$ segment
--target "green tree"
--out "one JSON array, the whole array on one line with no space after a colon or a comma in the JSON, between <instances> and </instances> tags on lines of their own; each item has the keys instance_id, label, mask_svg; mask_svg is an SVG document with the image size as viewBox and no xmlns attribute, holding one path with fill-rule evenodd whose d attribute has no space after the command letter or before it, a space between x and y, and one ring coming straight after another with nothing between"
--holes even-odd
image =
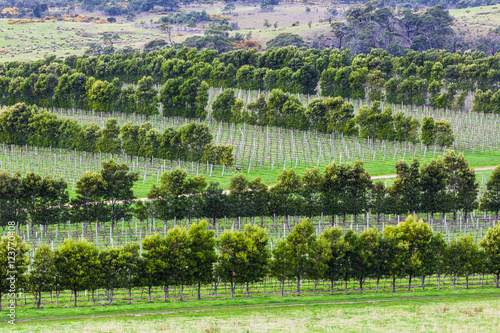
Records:
<instances>
[{"instance_id":1,"label":"green tree","mask_svg":"<svg viewBox=\"0 0 500 333\"><path fill-rule=\"evenodd\" d=\"M430 240L432 236L432 232L428 224L425 223L421 220L416 222L413 216L410 215L406 220L398 225L398 232L397 236L400 242L404 244L406 252L405 255L406 260L402 263L405 274L409 277L408 291L412 290L411 289L412 278L418 276L424 276L425 268L425 261L424 259L427 253Z\"/></svg>"},{"instance_id":2,"label":"green tree","mask_svg":"<svg viewBox=\"0 0 500 333\"><path fill-rule=\"evenodd\" d=\"M280 282L281 290L281 296L284 297L284 288L286 279L290 276L291 272L290 267L288 263L287 257L290 250L288 244L285 240L280 240L272 250L272 259L269 265L269 272L271 277L276 279Z\"/></svg>"},{"instance_id":3,"label":"green tree","mask_svg":"<svg viewBox=\"0 0 500 333\"><path fill-rule=\"evenodd\" d=\"M157 92L154 88L154 82L152 77L148 76L148 77L144 76L141 80L138 81L138 84L134 94L134 99L137 105L136 108L137 112L148 115L154 115L158 113L158 103Z\"/></svg>"},{"instance_id":4,"label":"green tree","mask_svg":"<svg viewBox=\"0 0 500 333\"><path fill-rule=\"evenodd\" d=\"M193 161L199 161L202 156L204 147L208 144L212 142L213 137L207 124L199 123L189 123L179 128L177 132L177 136L182 146L186 151L189 158Z\"/></svg>"},{"instance_id":5,"label":"green tree","mask_svg":"<svg viewBox=\"0 0 500 333\"><path fill-rule=\"evenodd\" d=\"M240 283L245 282L245 277L246 271L249 267L249 262L248 253L251 246L251 241L244 232L225 230L219 237L217 241L217 251L219 255L219 259L216 268L216 274L220 277L223 282L229 282L231 291L231 299L234 299L234 294L236 283Z\"/></svg>"},{"instance_id":6,"label":"green tree","mask_svg":"<svg viewBox=\"0 0 500 333\"><path fill-rule=\"evenodd\" d=\"M263 227L264 222L264 218L268 211L268 204L269 198L268 185L263 182L262 181L260 176L250 182L248 186L249 190L248 195L248 202L250 211L253 212L253 216L261 216L261 227Z\"/></svg>"},{"instance_id":7,"label":"green tree","mask_svg":"<svg viewBox=\"0 0 500 333\"><path fill-rule=\"evenodd\" d=\"M294 278L297 284L296 287L297 296L300 296L300 292L301 280L306 279L310 273L314 270L314 267L317 263L314 257L309 255L314 252L318 246L316 238L314 234L314 228L309 219L307 219L296 225L291 233L287 235L286 240L288 251L286 258L290 272L290 277Z\"/></svg>"},{"instance_id":8,"label":"green tree","mask_svg":"<svg viewBox=\"0 0 500 333\"><path fill-rule=\"evenodd\" d=\"M390 198L393 211L398 214L405 214L411 212L415 212L419 211L421 200L420 198L421 190L419 163L415 158L410 166L404 161L399 161L396 165L396 172L397 176L389 191Z\"/></svg>"},{"instance_id":9,"label":"green tree","mask_svg":"<svg viewBox=\"0 0 500 333\"><path fill-rule=\"evenodd\" d=\"M308 105L305 114L308 119L310 124L312 128L316 129L322 132L326 132L327 128L327 121L326 117L327 113L327 109L323 102L323 100L319 99L313 99Z\"/></svg>"},{"instance_id":10,"label":"green tree","mask_svg":"<svg viewBox=\"0 0 500 333\"><path fill-rule=\"evenodd\" d=\"M25 282L26 275L25 274L28 268L28 259L27 255L30 247L15 232L15 223L10 222L9 225L9 230L5 236L2 236L0 243L0 299L6 294L9 303L8 308L14 308L16 303L16 294L22 287ZM14 288L12 288L12 284L14 284ZM0 302L0 310L2 309Z\"/></svg>"},{"instance_id":11,"label":"green tree","mask_svg":"<svg viewBox=\"0 0 500 333\"><path fill-rule=\"evenodd\" d=\"M422 119L421 134L421 139L422 143L428 146L432 145L435 141L435 123L433 118L431 117L425 117Z\"/></svg>"},{"instance_id":12,"label":"green tree","mask_svg":"<svg viewBox=\"0 0 500 333\"><path fill-rule=\"evenodd\" d=\"M229 122L233 118L232 109L236 101L235 92L231 89L226 89L223 93L218 95L212 104L212 111L211 115L216 121Z\"/></svg>"},{"instance_id":13,"label":"green tree","mask_svg":"<svg viewBox=\"0 0 500 333\"><path fill-rule=\"evenodd\" d=\"M247 216L248 210L248 203L247 199L248 195L248 188L249 182L245 175L241 173L237 173L230 178L229 192L229 196L230 206L232 209L231 215L236 217L241 216Z\"/></svg>"},{"instance_id":14,"label":"green tree","mask_svg":"<svg viewBox=\"0 0 500 333\"><path fill-rule=\"evenodd\" d=\"M447 245L442 234L435 232L432 235L422 260L423 269L422 276L422 289L425 290L425 276L430 276L437 275L438 281L438 290L440 290L441 284L441 276L446 270L446 257Z\"/></svg>"},{"instance_id":15,"label":"green tree","mask_svg":"<svg viewBox=\"0 0 500 333\"><path fill-rule=\"evenodd\" d=\"M486 211L495 212L496 219L498 222L498 218L500 209L500 167L497 167L492 173L486 185L486 190L483 194L480 201L480 210Z\"/></svg>"},{"instance_id":16,"label":"green tree","mask_svg":"<svg viewBox=\"0 0 500 333\"><path fill-rule=\"evenodd\" d=\"M435 143L439 146L450 146L453 144L454 140L454 136L452 131L451 124L450 122L444 119L435 122L435 126L434 130L435 136Z\"/></svg>"},{"instance_id":17,"label":"green tree","mask_svg":"<svg viewBox=\"0 0 500 333\"><path fill-rule=\"evenodd\" d=\"M30 119L38 112L35 106L29 106L24 103L17 103L6 111L0 113L0 136L3 142L10 144L23 145L27 143L30 135Z\"/></svg>"},{"instance_id":18,"label":"green tree","mask_svg":"<svg viewBox=\"0 0 500 333\"><path fill-rule=\"evenodd\" d=\"M36 249L32 263L32 268L29 275L29 288L34 294L38 310L40 308L42 296L42 292L52 292L54 286L56 273L55 256L49 245L44 244Z\"/></svg>"},{"instance_id":19,"label":"green tree","mask_svg":"<svg viewBox=\"0 0 500 333\"><path fill-rule=\"evenodd\" d=\"M191 240L190 247L190 253L192 264L192 272L193 282L197 284L198 300L201 300L201 285L212 282L213 278L213 272L214 266L217 260L217 254L215 250L216 239L214 238L215 234L213 230L208 230L208 226L207 222L203 220L198 224L195 223L190 226L188 234Z\"/></svg>"},{"instance_id":20,"label":"green tree","mask_svg":"<svg viewBox=\"0 0 500 333\"><path fill-rule=\"evenodd\" d=\"M458 210L463 210L465 223L466 222L468 213L479 207L477 202L479 182L477 184L474 169L469 167L468 162L462 153L457 154L452 150L448 150L444 156L444 162L448 178L447 189L455 222Z\"/></svg>"},{"instance_id":21,"label":"green tree","mask_svg":"<svg viewBox=\"0 0 500 333\"><path fill-rule=\"evenodd\" d=\"M140 247L139 244L134 242L126 244L120 249L120 253L119 262L123 263L122 269L118 273L118 277L121 286L122 286L128 290L128 301L131 305L131 294L132 288L140 286L140 274L142 266L142 259L139 252Z\"/></svg>"},{"instance_id":22,"label":"green tree","mask_svg":"<svg viewBox=\"0 0 500 333\"><path fill-rule=\"evenodd\" d=\"M104 249L99 252L98 260L99 260L102 268L101 273L101 285L105 288L107 297L111 306L113 303L114 289L122 286L121 281L118 277L121 272L125 269L125 259L122 255L121 249L115 248L109 249Z\"/></svg>"},{"instance_id":23,"label":"green tree","mask_svg":"<svg viewBox=\"0 0 500 333\"><path fill-rule=\"evenodd\" d=\"M469 275L477 273L480 269L480 258L478 245L474 243L472 236L468 235L465 237L459 237L452 240L449 245L447 251L447 258L448 266L447 273L452 277L454 290L456 286L456 281L459 276L465 276L466 280L466 290L469 286Z\"/></svg>"},{"instance_id":24,"label":"green tree","mask_svg":"<svg viewBox=\"0 0 500 333\"><path fill-rule=\"evenodd\" d=\"M374 182L371 194L370 211L375 214L377 214L377 223L381 222L380 221L380 215L383 214L389 213L389 205L388 192L389 190L381 180Z\"/></svg>"},{"instance_id":25,"label":"green tree","mask_svg":"<svg viewBox=\"0 0 500 333\"><path fill-rule=\"evenodd\" d=\"M109 207L111 216L112 228L117 220L121 218L126 218L130 216L132 203L129 201L135 198L132 189L133 185L139 178L138 172L129 172L129 168L127 164L118 164L112 159L102 163L102 167L100 174L104 182L103 197Z\"/></svg>"},{"instance_id":26,"label":"green tree","mask_svg":"<svg viewBox=\"0 0 500 333\"><path fill-rule=\"evenodd\" d=\"M209 96L209 86L207 82L203 81L202 81L197 90L197 94L195 100L195 117L199 119L204 119L206 118L208 113L207 114L206 108L208 104Z\"/></svg>"},{"instance_id":27,"label":"green tree","mask_svg":"<svg viewBox=\"0 0 500 333\"><path fill-rule=\"evenodd\" d=\"M325 276L330 282L331 287L330 290L330 294L333 295L333 291L334 281L340 280L342 276L341 272L343 267L343 260L345 255L342 236L342 228L326 228L322 233L319 239L327 245L327 258L326 263Z\"/></svg>"},{"instance_id":28,"label":"green tree","mask_svg":"<svg viewBox=\"0 0 500 333\"><path fill-rule=\"evenodd\" d=\"M121 149L121 141L119 137L120 133L120 129L115 118L111 118L106 122L105 127L102 131L102 135L98 140L96 144L96 151L107 153L119 153Z\"/></svg>"},{"instance_id":29,"label":"green tree","mask_svg":"<svg viewBox=\"0 0 500 333\"><path fill-rule=\"evenodd\" d=\"M74 215L77 221L80 221L88 223L95 221L100 221L104 222L107 218L108 210L103 198L105 186L105 181L100 173L95 173L85 172L77 182L75 191L76 197L71 200L73 217Z\"/></svg>"},{"instance_id":30,"label":"green tree","mask_svg":"<svg viewBox=\"0 0 500 333\"><path fill-rule=\"evenodd\" d=\"M338 97L334 98L327 98L324 103L328 111L327 112L328 124L327 126L329 131L334 131L342 134L346 136L354 135L358 135L358 129L356 126L354 112L354 106L350 103L342 99L342 97Z\"/></svg>"},{"instance_id":31,"label":"green tree","mask_svg":"<svg viewBox=\"0 0 500 333\"><path fill-rule=\"evenodd\" d=\"M192 275L195 263L191 254L191 239L186 228L181 228L178 226L169 230L165 239L165 245L168 250L168 270L163 273L168 276L167 285L173 285L180 286L179 291L180 301L183 301L183 292L184 286L193 283L193 277Z\"/></svg>"},{"instance_id":32,"label":"green tree","mask_svg":"<svg viewBox=\"0 0 500 333\"><path fill-rule=\"evenodd\" d=\"M344 211L355 216L354 217L355 223L357 223L357 215L367 213L369 208L369 192L373 186L371 178L364 168L363 163L359 161L355 161L354 165L348 165L345 176L341 180L344 185L343 191L341 193L341 199L344 207Z\"/></svg>"},{"instance_id":33,"label":"green tree","mask_svg":"<svg viewBox=\"0 0 500 333\"><path fill-rule=\"evenodd\" d=\"M268 248L269 238L268 232L262 228L254 225L246 224L244 230L244 232L251 243L247 253L248 263L248 267L246 271L245 277L247 297L250 297L249 284L252 283L260 282L268 275L269 269L269 261L271 256L270 251Z\"/></svg>"},{"instance_id":34,"label":"green tree","mask_svg":"<svg viewBox=\"0 0 500 333\"><path fill-rule=\"evenodd\" d=\"M392 291L396 293L396 277L403 277L405 273L405 268L404 263L409 260L407 259L408 251L408 245L401 241L399 234L399 230L398 226L386 226L383 231L383 235L386 240L389 251L391 255L388 262L389 268L387 276L392 278Z\"/></svg>"},{"instance_id":35,"label":"green tree","mask_svg":"<svg viewBox=\"0 0 500 333\"><path fill-rule=\"evenodd\" d=\"M147 286L148 290L148 302L151 302L151 291L152 287L161 285L164 272L168 272L168 261L167 257L168 249L165 244L165 240L161 238L158 234L145 237L142 242L142 247L145 252L142 255L142 262L140 275L141 285L143 286ZM166 290L165 292L165 300L166 298Z\"/></svg>"},{"instance_id":36,"label":"green tree","mask_svg":"<svg viewBox=\"0 0 500 333\"><path fill-rule=\"evenodd\" d=\"M65 287L73 292L74 300L74 306L77 307L77 301L78 291L86 290L91 282L91 280L96 278L96 273L100 270L96 269L99 265L98 254L98 249L84 239L80 239L76 242L70 238L69 239L65 239L63 245L55 251L55 260L56 270L61 273L62 282Z\"/></svg>"},{"instance_id":37,"label":"green tree","mask_svg":"<svg viewBox=\"0 0 500 333\"><path fill-rule=\"evenodd\" d=\"M223 190L220 186L218 182L211 182L203 195L204 198L203 215L204 216L212 219L212 225L214 229L216 226L216 219L221 218L227 215L229 209L228 204L227 195L223 194Z\"/></svg>"},{"instance_id":38,"label":"green tree","mask_svg":"<svg viewBox=\"0 0 500 333\"><path fill-rule=\"evenodd\" d=\"M485 237L480 241L479 246L484 249L486 255L487 261L487 265L486 267L488 272L496 276L496 287L500 289L500 224L497 224L494 228L490 228L487 233Z\"/></svg>"},{"instance_id":39,"label":"green tree","mask_svg":"<svg viewBox=\"0 0 500 333\"><path fill-rule=\"evenodd\" d=\"M0 171L0 226L4 227L8 225L9 222L22 223L26 221L26 212L23 208L22 195L22 182L20 173L16 173L12 175L6 171Z\"/></svg>"},{"instance_id":40,"label":"green tree","mask_svg":"<svg viewBox=\"0 0 500 333\"><path fill-rule=\"evenodd\" d=\"M438 212L446 212L448 206L446 189L447 181L447 175L445 166L443 160L439 157L438 159L434 159L429 163L424 164L420 171L421 204L420 206L421 212L430 213L433 220L434 214Z\"/></svg>"}]
</instances>

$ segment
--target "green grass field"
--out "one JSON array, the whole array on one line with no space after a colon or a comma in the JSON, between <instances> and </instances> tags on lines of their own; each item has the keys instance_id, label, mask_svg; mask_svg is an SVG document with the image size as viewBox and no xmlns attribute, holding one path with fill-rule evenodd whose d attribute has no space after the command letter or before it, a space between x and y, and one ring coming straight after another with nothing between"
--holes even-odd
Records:
<instances>
[{"instance_id":1,"label":"green grass field","mask_svg":"<svg viewBox=\"0 0 500 333\"><path fill-rule=\"evenodd\" d=\"M486 35L490 29L496 29L500 24L500 5L494 5L492 6L486 6L474 7L459 9L452 9L449 11L451 16L455 17L454 28L456 33L464 36L468 40L472 40L480 35Z\"/></svg>"},{"instance_id":2,"label":"green grass field","mask_svg":"<svg viewBox=\"0 0 500 333\"><path fill-rule=\"evenodd\" d=\"M7 329L20 332L139 332L150 331L181 332L322 332L329 331L368 332L414 332L418 331L435 332L497 332L500 328L500 307L498 289L486 288L482 289L417 292L404 292L381 294L376 293L327 296L287 297L264 297L232 300L172 301L131 305L48 309L42 310L18 309L16 314L19 321ZM2 324L0 330L6 330L8 324Z\"/></svg>"}]
</instances>

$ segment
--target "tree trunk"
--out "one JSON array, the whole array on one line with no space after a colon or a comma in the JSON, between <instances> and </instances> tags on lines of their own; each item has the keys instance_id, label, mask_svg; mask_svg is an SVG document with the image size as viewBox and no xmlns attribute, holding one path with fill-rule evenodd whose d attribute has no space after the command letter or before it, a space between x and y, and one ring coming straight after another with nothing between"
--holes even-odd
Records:
<instances>
[{"instance_id":1,"label":"tree trunk","mask_svg":"<svg viewBox=\"0 0 500 333\"><path fill-rule=\"evenodd\" d=\"M421 281L422 290L425 291L425 276L422 276Z\"/></svg>"},{"instance_id":2,"label":"tree trunk","mask_svg":"<svg viewBox=\"0 0 500 333\"><path fill-rule=\"evenodd\" d=\"M201 284L199 281L197 290L198 296L198 300L201 300Z\"/></svg>"},{"instance_id":3,"label":"tree trunk","mask_svg":"<svg viewBox=\"0 0 500 333\"><path fill-rule=\"evenodd\" d=\"M300 276L298 276L297 281L297 288L296 295L299 296L300 296Z\"/></svg>"},{"instance_id":4,"label":"tree trunk","mask_svg":"<svg viewBox=\"0 0 500 333\"><path fill-rule=\"evenodd\" d=\"M78 291L74 290L74 307L78 306L77 305L77 292Z\"/></svg>"},{"instance_id":5,"label":"tree trunk","mask_svg":"<svg viewBox=\"0 0 500 333\"><path fill-rule=\"evenodd\" d=\"M500 288L500 274L497 274L496 288Z\"/></svg>"},{"instance_id":6,"label":"tree trunk","mask_svg":"<svg viewBox=\"0 0 500 333\"><path fill-rule=\"evenodd\" d=\"M363 293L362 284L362 282L363 284L362 279L359 280L360 293Z\"/></svg>"},{"instance_id":7,"label":"tree trunk","mask_svg":"<svg viewBox=\"0 0 500 333\"><path fill-rule=\"evenodd\" d=\"M183 286L181 283L180 294L180 301L183 301Z\"/></svg>"},{"instance_id":8,"label":"tree trunk","mask_svg":"<svg viewBox=\"0 0 500 333\"><path fill-rule=\"evenodd\" d=\"M438 273L438 290L440 290L440 276Z\"/></svg>"},{"instance_id":9,"label":"tree trunk","mask_svg":"<svg viewBox=\"0 0 500 333\"><path fill-rule=\"evenodd\" d=\"M37 309L40 309L41 299L41 291L39 291L38 294L37 305Z\"/></svg>"},{"instance_id":10,"label":"tree trunk","mask_svg":"<svg viewBox=\"0 0 500 333\"><path fill-rule=\"evenodd\" d=\"M396 277L393 277L393 284L392 282L393 289L393 293L397 292L396 291L395 285L396 281Z\"/></svg>"},{"instance_id":11,"label":"tree trunk","mask_svg":"<svg viewBox=\"0 0 500 333\"><path fill-rule=\"evenodd\" d=\"M92 290L92 298L93 306L95 306L95 297L94 296L95 292L96 291Z\"/></svg>"},{"instance_id":12,"label":"tree trunk","mask_svg":"<svg viewBox=\"0 0 500 333\"><path fill-rule=\"evenodd\" d=\"M215 301L217 298L217 283L214 283L214 289Z\"/></svg>"},{"instance_id":13,"label":"tree trunk","mask_svg":"<svg viewBox=\"0 0 500 333\"><path fill-rule=\"evenodd\" d=\"M409 277L408 292L412 291L411 290L411 287L412 277L410 273Z\"/></svg>"},{"instance_id":14,"label":"tree trunk","mask_svg":"<svg viewBox=\"0 0 500 333\"><path fill-rule=\"evenodd\" d=\"M334 281L333 280L329 281L331 282L331 291L330 295L334 295L333 294Z\"/></svg>"},{"instance_id":15,"label":"tree trunk","mask_svg":"<svg viewBox=\"0 0 500 333\"><path fill-rule=\"evenodd\" d=\"M247 298L250 298L249 287L249 282L246 283L246 288Z\"/></svg>"},{"instance_id":16,"label":"tree trunk","mask_svg":"<svg viewBox=\"0 0 500 333\"><path fill-rule=\"evenodd\" d=\"M349 294L348 293L348 291L347 286L348 282L346 278L345 285L345 295Z\"/></svg>"},{"instance_id":17,"label":"tree trunk","mask_svg":"<svg viewBox=\"0 0 500 333\"><path fill-rule=\"evenodd\" d=\"M148 302L151 302L151 287L149 284L148 289Z\"/></svg>"},{"instance_id":18,"label":"tree trunk","mask_svg":"<svg viewBox=\"0 0 500 333\"><path fill-rule=\"evenodd\" d=\"M231 299L234 299L234 290L233 286L234 284L232 281L230 286L231 292Z\"/></svg>"},{"instance_id":19,"label":"tree trunk","mask_svg":"<svg viewBox=\"0 0 500 333\"><path fill-rule=\"evenodd\" d=\"M376 292L380 291L379 290L379 283L380 277L377 277L376 286Z\"/></svg>"},{"instance_id":20,"label":"tree trunk","mask_svg":"<svg viewBox=\"0 0 500 333\"><path fill-rule=\"evenodd\" d=\"M57 292L56 295L56 307L58 307L59 299L59 292Z\"/></svg>"},{"instance_id":21,"label":"tree trunk","mask_svg":"<svg viewBox=\"0 0 500 333\"><path fill-rule=\"evenodd\" d=\"M285 281L283 281L285 280L281 281L281 296L284 297L284 285Z\"/></svg>"},{"instance_id":22,"label":"tree trunk","mask_svg":"<svg viewBox=\"0 0 500 333\"><path fill-rule=\"evenodd\" d=\"M469 279L469 277L470 276L466 275L466 289L470 288L469 287L469 281L468 283Z\"/></svg>"},{"instance_id":23,"label":"tree trunk","mask_svg":"<svg viewBox=\"0 0 500 333\"><path fill-rule=\"evenodd\" d=\"M131 304L131 289L133 289L129 287L128 289L129 293L129 304Z\"/></svg>"},{"instance_id":24,"label":"tree trunk","mask_svg":"<svg viewBox=\"0 0 500 333\"><path fill-rule=\"evenodd\" d=\"M454 275L453 280L453 288L455 291L456 278Z\"/></svg>"}]
</instances>

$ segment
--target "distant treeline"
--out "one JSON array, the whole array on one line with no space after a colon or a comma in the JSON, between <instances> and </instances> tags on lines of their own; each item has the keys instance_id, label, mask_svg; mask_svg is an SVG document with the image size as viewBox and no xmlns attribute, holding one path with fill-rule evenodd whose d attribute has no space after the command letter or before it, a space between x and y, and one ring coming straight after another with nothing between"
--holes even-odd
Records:
<instances>
[{"instance_id":1,"label":"distant treeline","mask_svg":"<svg viewBox=\"0 0 500 333\"><path fill-rule=\"evenodd\" d=\"M212 135L207 124L200 123L189 123L177 129L173 128L166 128L162 133L147 122L139 126L131 123L126 123L120 128L114 118L108 120L102 129L95 123L81 125L77 121L68 118L60 119L54 114L44 111L40 112L37 108L23 103L19 103L0 113L0 142L7 144L22 145L27 144L42 147L62 148L89 152L118 153L126 153L127 155L174 160L180 159L194 161L199 161L203 163L233 165L232 145L214 144Z\"/></svg>"},{"instance_id":2,"label":"distant treeline","mask_svg":"<svg viewBox=\"0 0 500 333\"><path fill-rule=\"evenodd\" d=\"M427 105L438 108L464 109L466 96L477 91L491 91L490 96L496 98L487 105L497 105L500 75L500 54L488 57L479 51L454 52L431 50L422 52L410 51L403 57L396 57L379 49L372 49L369 54L353 54L350 50L310 49L287 47L258 53L254 50L242 50L220 54L213 50L179 49L170 48L146 53L135 53L104 55L98 57L70 56L63 60L52 57L27 63L14 61L0 64L0 101L10 104L22 101L36 103L41 106L49 105L104 110L114 109L129 112L156 113L157 104L151 102L144 104L145 99L151 98L154 84L166 85L166 93L170 89L181 99L168 101L180 109L201 110L205 104L203 81L209 86L258 90L280 89L286 93L313 94L319 92L324 96L376 100L400 104ZM477 101L474 110L484 112L500 112L496 107L484 107ZM136 89L130 87L122 88L122 82L139 84ZM200 117L205 115L190 111L191 116Z\"/></svg>"},{"instance_id":3,"label":"distant treeline","mask_svg":"<svg viewBox=\"0 0 500 333\"><path fill-rule=\"evenodd\" d=\"M421 166L416 159L409 165L403 160L396 164L396 180L388 187L381 180L374 183L359 160L353 164L329 164L322 172L317 168L306 169L301 177L292 169L282 171L277 177L276 184L270 187L258 177L250 181L240 172L230 179L229 193L225 192L216 181L208 183L203 175L188 177L185 171L177 169L161 175L161 184L153 186L148 194L149 201L131 202L134 197L131 189L138 178L138 174L130 171L126 164L116 164L113 160L103 163L102 171L84 174L76 183L76 195L69 204L67 185L64 181L29 173L22 177L18 174L0 173L0 225L6 225L10 221L46 225L66 221L90 223L110 221L114 222L121 219L129 220L133 213L141 221L155 218L166 222L176 219L208 218L215 226L216 220L226 217L258 217L263 222L265 216L325 216L338 217L346 221L346 216L353 216L354 221L368 213L380 219L383 214L402 215L420 213L432 215L452 212L455 220L460 211L466 223L470 213L477 209L498 214L500 207L500 168L495 169L487 184L487 188L480 198L475 174L462 154L457 155L450 149L441 157Z\"/></svg>"},{"instance_id":4,"label":"distant treeline","mask_svg":"<svg viewBox=\"0 0 500 333\"><path fill-rule=\"evenodd\" d=\"M279 282L283 297L285 283L293 280L296 284L296 295L300 297L302 280L314 281L314 293L319 282L328 282L333 295L335 282L345 285L345 293L350 280L359 283L359 292L363 294L363 286L367 279L375 279L378 293L380 279L389 279L395 293L397 279L408 278L408 292L414 285L413 279L420 278L420 288L425 290L427 277L437 276L437 290L441 289L441 277L450 276L454 290L458 280L464 276L467 290L470 276L477 274L483 275L492 273L496 278L496 287L499 288L500 270L500 226L490 229L477 246L471 236L458 237L447 243L442 234L433 232L430 226L409 216L407 220L395 226L388 226L381 232L374 228L358 234L351 230L344 232L339 228L326 228L319 237L315 233L315 229L308 219L296 225L292 232L270 249L270 238L266 230L256 226L246 225L243 231L225 231L216 239L214 231L208 230L206 221L191 224L189 230L176 226L163 237L158 234L146 237L141 243L131 243L120 248L100 249L83 239L78 240L66 239L61 247L54 250L48 245L41 245L36 250L32 260L28 259L29 246L15 233L15 225L10 226L7 236L2 236L0 247L0 276L14 275L17 279L12 291L8 278L0 283L0 295L21 290L34 292L37 309L42 303L42 293L55 294L58 307L60 291L72 290L74 306L77 306L78 292L90 291L95 306L95 290L105 289L107 300L113 305L114 289L127 288L129 305L133 288L147 288L150 303L152 287L163 287L165 301L169 295L169 287L176 286L182 301L184 286L194 286L200 300L202 284L212 286L217 299L220 283L230 283L230 294L233 299L237 284L246 285L246 295L250 297L249 284L263 282L267 277ZM9 271L9 258L14 261L15 272ZM17 255L11 258L10 251Z\"/></svg>"}]
</instances>

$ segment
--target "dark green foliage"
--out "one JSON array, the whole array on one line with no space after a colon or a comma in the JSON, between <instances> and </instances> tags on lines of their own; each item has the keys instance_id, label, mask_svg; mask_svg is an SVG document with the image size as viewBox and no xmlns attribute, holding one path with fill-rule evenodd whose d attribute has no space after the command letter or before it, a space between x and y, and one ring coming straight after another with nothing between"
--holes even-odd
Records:
<instances>
[{"instance_id":1,"label":"dark green foliage","mask_svg":"<svg viewBox=\"0 0 500 333\"><path fill-rule=\"evenodd\" d=\"M306 45L305 44L303 40L299 35L290 33L280 33L278 36L271 40L266 43L267 48L270 49L272 48L277 49L283 47L290 46L294 46L298 48L299 48Z\"/></svg>"}]
</instances>

